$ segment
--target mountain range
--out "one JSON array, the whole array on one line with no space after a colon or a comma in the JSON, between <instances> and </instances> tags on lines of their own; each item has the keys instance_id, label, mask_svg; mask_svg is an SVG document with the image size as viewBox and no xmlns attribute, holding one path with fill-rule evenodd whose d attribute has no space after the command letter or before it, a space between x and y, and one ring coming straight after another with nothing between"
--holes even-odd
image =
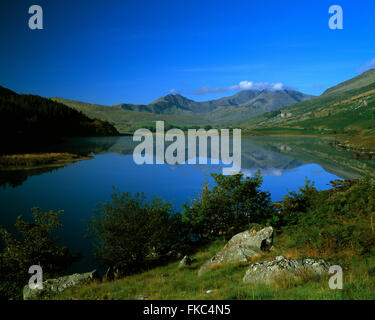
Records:
<instances>
[{"instance_id":1,"label":"mountain range","mask_svg":"<svg viewBox=\"0 0 375 320\"><path fill-rule=\"evenodd\" d=\"M59 98L53 98L47 99L29 95L18 95L10 90L0 87L0 96L2 96L2 112L11 110L9 105L14 102L20 104L27 105L26 111L31 113L29 105L37 103L45 106L37 112L40 112L48 107L48 113L53 114L53 109L60 110L64 106L74 109L91 119L98 119L110 123L120 132L132 132L139 128L155 128L154 121L161 120L166 121L166 127L178 127L182 129L201 127L237 127L254 130L295 130L303 132L314 131L319 134L334 133L360 135L362 140L370 136L370 141L375 144L371 137L375 135L375 69L371 69L358 76L346 81L326 90L321 96L315 97L293 90L247 90L241 91L231 96L209 101L199 102L186 98L179 94L170 94L160 98L146 105L123 103L111 106L106 106ZM26 127L30 126L30 116ZM50 105L45 103L51 101Z\"/></svg>"},{"instance_id":2,"label":"mountain range","mask_svg":"<svg viewBox=\"0 0 375 320\"><path fill-rule=\"evenodd\" d=\"M160 98L146 105L141 105L125 103L110 106L106 106L59 98L50 98L53 100L64 104L82 112L88 116L93 117L111 122L119 131L125 132L129 132L140 127L150 127L154 126L154 121L159 120L163 120L171 125L183 127L186 126L229 125L245 119L249 119L266 112L275 110L294 103L311 99L314 97L294 90L280 90L276 91L266 90L243 90L231 96L219 99L201 102L197 102L177 94L170 94Z\"/></svg>"},{"instance_id":3,"label":"mountain range","mask_svg":"<svg viewBox=\"0 0 375 320\"><path fill-rule=\"evenodd\" d=\"M304 94L294 90L283 90L273 91L265 89L267 90L247 90L241 91L231 96L209 101L197 102L184 97L179 94L172 94L162 97L147 105L123 104L116 105L123 109L127 110L160 114L203 113L209 113L221 107L242 107L265 111L271 111L294 103L310 99L314 96Z\"/></svg>"}]
</instances>

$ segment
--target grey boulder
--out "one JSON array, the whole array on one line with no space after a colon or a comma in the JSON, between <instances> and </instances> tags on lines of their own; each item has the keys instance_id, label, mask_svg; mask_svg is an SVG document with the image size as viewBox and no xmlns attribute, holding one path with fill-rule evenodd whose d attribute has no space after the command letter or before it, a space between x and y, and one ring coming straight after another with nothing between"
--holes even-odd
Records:
<instances>
[{"instance_id":1,"label":"grey boulder","mask_svg":"<svg viewBox=\"0 0 375 320\"><path fill-rule=\"evenodd\" d=\"M253 230L248 230L233 236L219 253L204 263L197 273L200 275L206 272L214 265L230 263L248 262L250 258L260 254L271 249L273 242L273 227L267 227L259 231Z\"/></svg>"},{"instance_id":2,"label":"grey boulder","mask_svg":"<svg viewBox=\"0 0 375 320\"><path fill-rule=\"evenodd\" d=\"M31 289L27 284L23 290L23 300L38 300L55 294L63 291L69 288L82 286L83 285L88 284L95 280L100 279L95 269L94 271L82 274L75 274L61 277L53 279L49 279L43 282L43 289Z\"/></svg>"},{"instance_id":3,"label":"grey boulder","mask_svg":"<svg viewBox=\"0 0 375 320\"><path fill-rule=\"evenodd\" d=\"M295 279L297 277L303 275L304 271L319 276L327 275L331 264L321 259L320 260L308 259L298 260L288 259L283 256L279 256L271 261L265 261L252 264L246 273L243 279L243 283L264 284L270 284L277 280L278 277L285 275Z\"/></svg>"}]
</instances>

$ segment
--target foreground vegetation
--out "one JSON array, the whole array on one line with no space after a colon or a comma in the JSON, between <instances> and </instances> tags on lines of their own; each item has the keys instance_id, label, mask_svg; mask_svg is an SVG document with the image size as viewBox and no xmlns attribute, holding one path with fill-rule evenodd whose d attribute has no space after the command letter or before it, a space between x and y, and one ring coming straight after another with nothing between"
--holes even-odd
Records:
<instances>
[{"instance_id":1,"label":"foreground vegetation","mask_svg":"<svg viewBox=\"0 0 375 320\"><path fill-rule=\"evenodd\" d=\"M0 299L22 299L22 288L27 283L30 276L28 273L29 268L34 265L38 265L42 266L44 275L47 279L63 274L73 262L79 259L71 254L69 248L65 246L60 246L56 244L56 240L53 236L54 231L62 226L59 216L63 211L50 211L44 212L37 208L33 208L33 222L27 222L18 216L15 226L18 232L16 235L9 232L5 228L0 228L0 238L3 243L3 250L0 251Z\"/></svg>"},{"instance_id":2,"label":"foreground vegetation","mask_svg":"<svg viewBox=\"0 0 375 320\"><path fill-rule=\"evenodd\" d=\"M346 266L344 270L344 290L330 290L327 278L318 279L314 277L301 278L294 281L287 278L281 278L273 285L260 285L246 284L242 282L245 271L249 268L248 264L229 264L216 268L201 276L197 276L199 267L218 252L225 245L225 241L221 239L200 248L197 253L191 256L194 262L189 266L178 268L179 262L173 262L167 265L161 266L114 281L96 282L81 288L70 289L53 298L67 300L100 300L137 299L139 295L145 295L146 299L228 299L247 299L251 300L280 299L375 299L375 293L373 289L375 284L375 277L374 273L375 263L375 257L362 257L354 255L350 251L344 252L339 256L335 257L329 255L330 260ZM277 255L282 254L290 258L315 257L322 257L317 251L311 250L304 251L289 247L290 239L286 234L275 236L275 251L257 258L252 262L274 259Z\"/></svg>"},{"instance_id":3,"label":"foreground vegetation","mask_svg":"<svg viewBox=\"0 0 375 320\"><path fill-rule=\"evenodd\" d=\"M373 289L375 283L375 257L374 253L375 235L373 220L375 212L375 180L367 178L362 180L347 182L332 181L333 188L327 191L318 191L309 180L300 191L290 193L275 207L272 215L266 214L264 219L257 222L272 224L278 231L274 240L274 250L254 259L253 262L272 259L281 254L293 259L306 258L322 258L339 265L344 269L344 290L331 290L328 285L328 278L319 279L311 275L307 275L294 280L285 277L278 279L274 285L251 285L242 283L242 279L249 264L230 264L218 267L199 277L197 275L198 268L222 248L233 230L240 231L233 224L235 220L223 224L218 218L214 218L212 209L217 200L214 196L218 196L225 190L230 196L232 205L218 203L216 208L224 208L218 216L227 217L232 208L246 208L246 198L240 196L249 193L243 192L249 184L241 184L236 177L226 178L219 176L218 187L202 192L202 198L194 200L192 206L184 207L196 213L198 208L203 208L201 217L195 215L193 221L200 220L204 226L231 226L228 230L222 229L213 234L203 232L211 241L197 245L192 255L193 265L179 268L177 261L113 281L92 284L82 288L72 289L54 298L61 299L135 299L139 295L144 295L150 299L375 299L375 293ZM220 183L220 178L228 179L225 184ZM205 199L205 192L211 195ZM253 178L252 183L257 183Z\"/></svg>"},{"instance_id":4,"label":"foreground vegetation","mask_svg":"<svg viewBox=\"0 0 375 320\"><path fill-rule=\"evenodd\" d=\"M156 198L149 202L142 194L133 195L115 191L110 202L100 205L90 225L91 233L96 239L96 257L102 266L117 271L116 279L97 282L78 288L70 289L52 298L57 299L135 299L139 294L148 299L375 299L375 269L375 228L373 219L375 214L375 180L370 178L352 181L333 181L331 190L318 191L310 181L297 192L291 192L279 203L271 203L269 193L260 190L262 179L259 174L252 177L213 175L216 186L204 186L202 193L184 205L183 213L175 212L170 204ZM307 274L293 280L287 277L281 277L272 285L259 285L245 284L241 281L249 265L242 263L217 266L201 276L197 275L199 267L208 259L215 255L234 234L249 228L259 228L271 224L276 231L273 249L253 259L252 262L270 260L280 255L295 259L304 258L322 258L344 269L344 290L330 290L327 279ZM17 223L30 232L24 240L25 245L14 246L15 240L3 231L6 245L0 256L9 268L14 263L21 266L36 264L51 266L56 262L54 251L60 258L62 251L49 240L42 240L47 246L35 246L32 251L26 244L31 239L49 239L50 233L42 232L44 223L48 226L56 226L56 215L52 212L43 214L44 219L37 218L36 224ZM3 283L13 284L7 274L21 274L18 279L26 281L26 275L22 268L13 270L7 268L2 274L8 280ZM193 261L192 265L179 268L179 261L184 254L189 254ZM13 288L8 297L17 297L17 288ZM47 218L50 214L55 224L51 224ZM68 255L63 261L72 261L72 256ZM66 265L62 265L58 273L62 273Z\"/></svg>"}]
</instances>

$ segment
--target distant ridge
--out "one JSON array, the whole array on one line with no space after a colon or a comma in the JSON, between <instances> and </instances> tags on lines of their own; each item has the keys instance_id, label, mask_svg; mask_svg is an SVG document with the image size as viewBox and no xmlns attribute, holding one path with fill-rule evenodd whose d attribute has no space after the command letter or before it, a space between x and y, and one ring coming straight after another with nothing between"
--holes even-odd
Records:
<instances>
[{"instance_id":1,"label":"distant ridge","mask_svg":"<svg viewBox=\"0 0 375 320\"><path fill-rule=\"evenodd\" d=\"M294 103L311 99L313 96L304 94L300 92L292 90L281 90L277 91L265 90L243 90L231 96L209 101L199 102L189 99L179 94L169 94L154 101L146 105L124 103L111 106L106 106L61 98L55 97L49 99L62 103L91 117L107 121L111 123L121 132L132 132L139 128L155 128L155 121L160 120L164 121L170 126L177 127L184 129L195 127L205 127L221 125L231 126L235 124L257 116L266 112L275 110Z\"/></svg>"},{"instance_id":2,"label":"distant ridge","mask_svg":"<svg viewBox=\"0 0 375 320\"><path fill-rule=\"evenodd\" d=\"M179 94L170 94L160 98L146 105L139 105L124 103L124 104L115 105L129 111L149 112L159 114L173 114L192 113L197 114L210 112L222 107L240 107L253 108L259 111L271 111L294 103L310 99L314 96L304 94L300 92L292 90L283 90L273 91L265 89L267 90L247 90L241 91L231 96L219 99L202 102L197 102L187 98Z\"/></svg>"}]
</instances>

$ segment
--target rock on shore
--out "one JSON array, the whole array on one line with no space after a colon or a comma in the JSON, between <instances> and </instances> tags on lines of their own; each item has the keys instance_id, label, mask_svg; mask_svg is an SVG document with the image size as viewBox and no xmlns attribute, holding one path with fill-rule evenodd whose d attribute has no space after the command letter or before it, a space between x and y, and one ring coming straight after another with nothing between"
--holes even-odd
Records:
<instances>
[{"instance_id":1,"label":"rock on shore","mask_svg":"<svg viewBox=\"0 0 375 320\"><path fill-rule=\"evenodd\" d=\"M273 227L267 227L259 231L250 230L237 234L231 238L222 250L213 257L204 263L197 274L200 275L208 271L213 265L229 263L248 262L250 258L270 249L272 247L273 239Z\"/></svg>"},{"instance_id":2,"label":"rock on shore","mask_svg":"<svg viewBox=\"0 0 375 320\"><path fill-rule=\"evenodd\" d=\"M244 276L243 281L245 283L270 284L276 280L278 276L284 275L294 278L303 275L304 272L309 272L319 276L323 276L328 273L330 265L329 263L321 259L320 260L308 259L298 260L288 259L283 256L279 256L271 261L265 261L252 264Z\"/></svg>"},{"instance_id":3,"label":"rock on shore","mask_svg":"<svg viewBox=\"0 0 375 320\"><path fill-rule=\"evenodd\" d=\"M23 290L23 300L39 300L43 298L63 291L69 288L74 287L78 287L89 283L100 278L95 270L90 272L82 274L75 274L61 277L53 279L49 279L43 282L43 289L31 289L27 284Z\"/></svg>"}]
</instances>

